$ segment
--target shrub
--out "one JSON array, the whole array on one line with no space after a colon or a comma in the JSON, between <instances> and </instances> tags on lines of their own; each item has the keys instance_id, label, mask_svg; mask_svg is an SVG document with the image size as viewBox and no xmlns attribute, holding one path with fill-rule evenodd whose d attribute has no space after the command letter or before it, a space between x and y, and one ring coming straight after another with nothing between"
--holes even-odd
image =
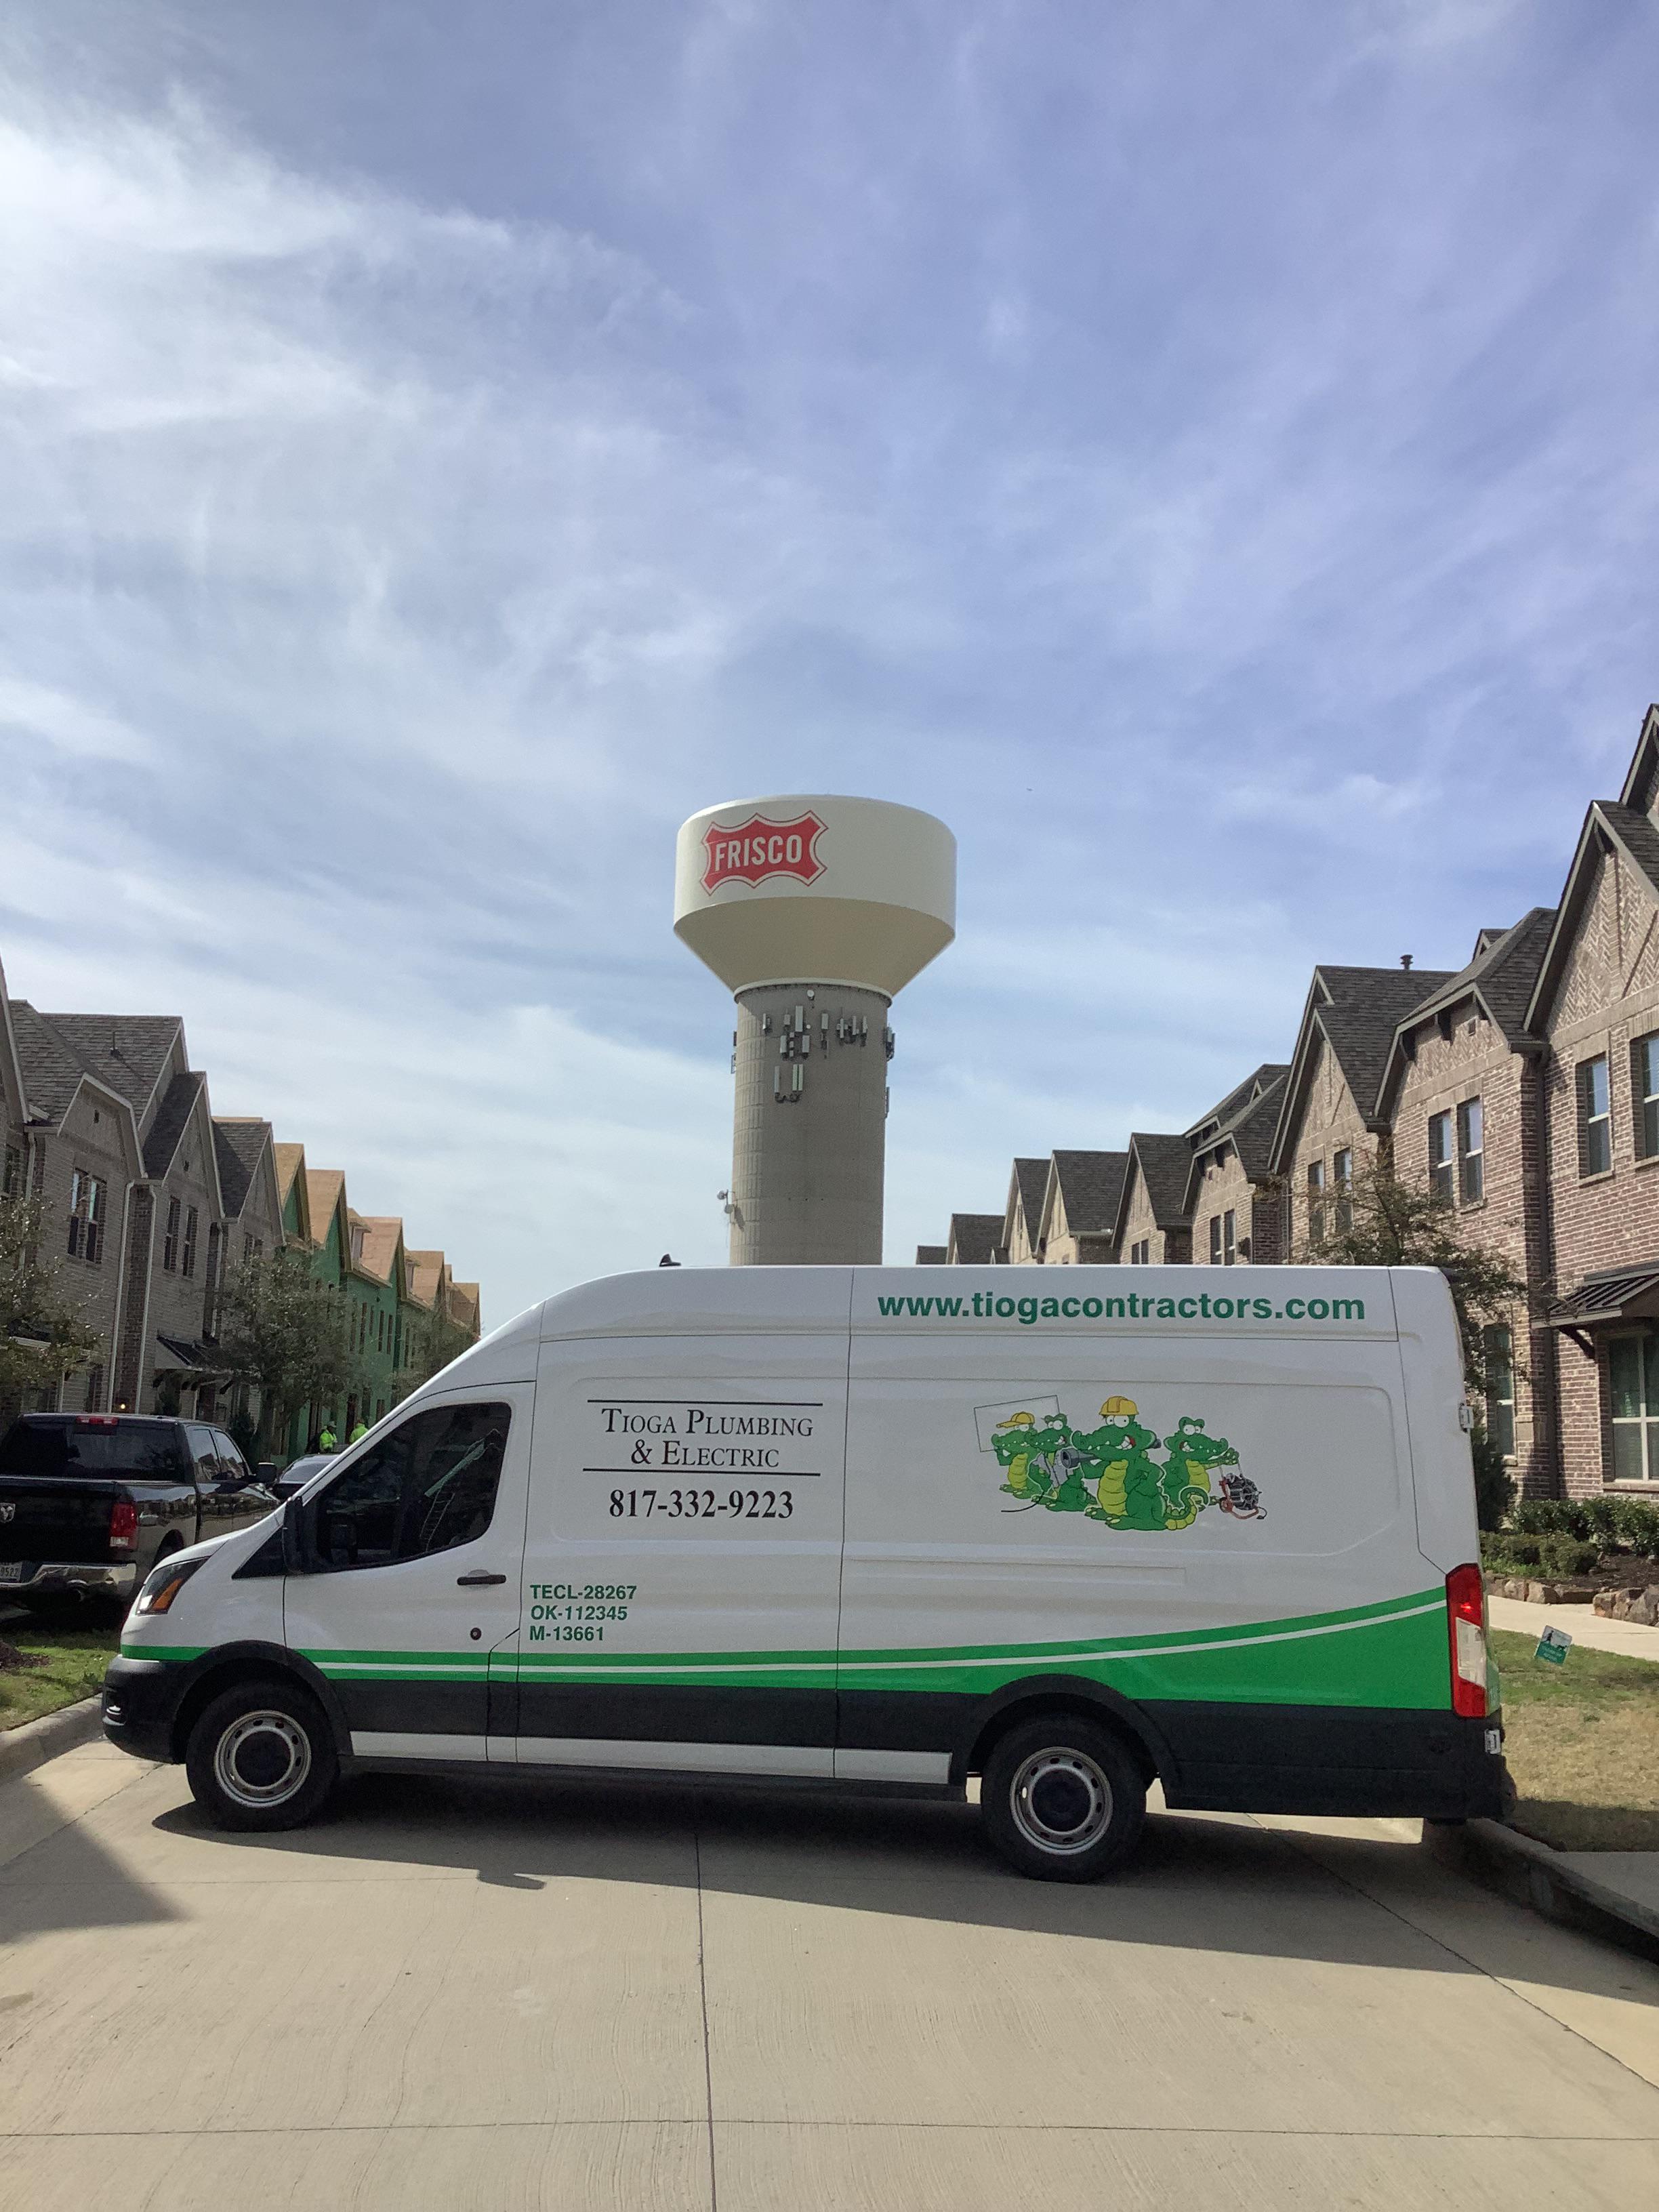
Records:
<instances>
[{"instance_id":1,"label":"shrub","mask_svg":"<svg viewBox=\"0 0 1659 2212\"><path fill-rule=\"evenodd\" d=\"M1502 1455L1481 1424L1477 1422L1471 1431L1471 1443L1479 1528L1491 1532L1499 1529L1514 1498L1514 1485Z\"/></svg>"},{"instance_id":2,"label":"shrub","mask_svg":"<svg viewBox=\"0 0 1659 2212\"><path fill-rule=\"evenodd\" d=\"M1536 1571L1540 1565L1541 1540L1534 1537L1516 1536L1501 1532L1483 1535L1481 1541L1482 1561L1485 1565L1498 1572Z\"/></svg>"},{"instance_id":3,"label":"shrub","mask_svg":"<svg viewBox=\"0 0 1659 2212\"><path fill-rule=\"evenodd\" d=\"M1517 1504L1510 1518L1515 1533L1530 1537L1566 1535L1583 1540L1591 1533L1583 1501L1559 1499L1530 1499Z\"/></svg>"},{"instance_id":4,"label":"shrub","mask_svg":"<svg viewBox=\"0 0 1659 2212\"><path fill-rule=\"evenodd\" d=\"M1614 1540L1634 1553L1645 1557L1659 1558L1659 1506L1637 1498L1618 1497L1595 1502L1608 1508Z\"/></svg>"},{"instance_id":5,"label":"shrub","mask_svg":"<svg viewBox=\"0 0 1659 2212\"><path fill-rule=\"evenodd\" d=\"M1576 1539L1567 1536L1557 1535L1539 1540L1540 1565L1547 1573L1561 1576L1575 1576L1587 1573L1595 1566L1603 1546L1597 1540Z\"/></svg>"}]
</instances>

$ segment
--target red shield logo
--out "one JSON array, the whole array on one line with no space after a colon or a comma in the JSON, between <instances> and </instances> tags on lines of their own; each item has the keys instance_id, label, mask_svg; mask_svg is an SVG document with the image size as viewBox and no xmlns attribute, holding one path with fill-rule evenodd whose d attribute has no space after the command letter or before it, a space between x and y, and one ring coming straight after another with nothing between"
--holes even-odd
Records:
<instances>
[{"instance_id":1,"label":"red shield logo","mask_svg":"<svg viewBox=\"0 0 1659 2212\"><path fill-rule=\"evenodd\" d=\"M826 825L810 811L788 821L775 821L757 813L736 824L712 824L706 833L707 865L702 879L704 890L711 892L724 883L735 880L755 885L775 875L790 875L809 884L823 872L823 864L817 858L816 845Z\"/></svg>"}]
</instances>

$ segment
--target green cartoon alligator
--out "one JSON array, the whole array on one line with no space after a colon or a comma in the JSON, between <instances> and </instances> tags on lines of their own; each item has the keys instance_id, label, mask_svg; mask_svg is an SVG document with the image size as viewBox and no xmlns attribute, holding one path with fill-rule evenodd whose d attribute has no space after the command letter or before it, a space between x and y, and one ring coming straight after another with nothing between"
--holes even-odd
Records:
<instances>
[{"instance_id":1,"label":"green cartoon alligator","mask_svg":"<svg viewBox=\"0 0 1659 2212\"><path fill-rule=\"evenodd\" d=\"M1080 1512L1114 1528L1139 1532L1188 1528L1212 1499L1210 1469L1238 1464L1238 1452L1225 1438L1211 1437L1200 1418L1182 1415L1170 1438L1162 1441L1164 1460L1153 1458L1162 1442L1157 1433L1141 1423L1134 1401L1113 1395L1100 1407L1101 1425L1089 1431L1077 1431L1063 1414L1039 1418L1024 1410L997 1424L990 1446L1007 1477L1001 1487L1026 1508L1040 1504L1048 1510Z\"/></svg>"}]
</instances>

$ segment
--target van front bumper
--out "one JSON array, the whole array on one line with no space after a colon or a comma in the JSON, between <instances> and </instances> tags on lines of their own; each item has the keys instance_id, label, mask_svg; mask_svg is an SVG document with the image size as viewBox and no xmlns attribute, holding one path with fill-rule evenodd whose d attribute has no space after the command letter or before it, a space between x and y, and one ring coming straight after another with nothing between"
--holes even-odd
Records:
<instances>
[{"instance_id":1,"label":"van front bumper","mask_svg":"<svg viewBox=\"0 0 1659 2212\"><path fill-rule=\"evenodd\" d=\"M21 1577L0 1579L0 1597L29 1592L46 1593L63 1590L106 1595L131 1595L137 1580L136 1563L102 1565L24 1561Z\"/></svg>"},{"instance_id":2,"label":"van front bumper","mask_svg":"<svg viewBox=\"0 0 1659 2212\"><path fill-rule=\"evenodd\" d=\"M174 1723L190 1681L191 1669L174 1662L117 1656L109 1664L101 1693L103 1729L106 1740L138 1758L151 1761L171 1762L175 1755L173 1746Z\"/></svg>"}]
</instances>

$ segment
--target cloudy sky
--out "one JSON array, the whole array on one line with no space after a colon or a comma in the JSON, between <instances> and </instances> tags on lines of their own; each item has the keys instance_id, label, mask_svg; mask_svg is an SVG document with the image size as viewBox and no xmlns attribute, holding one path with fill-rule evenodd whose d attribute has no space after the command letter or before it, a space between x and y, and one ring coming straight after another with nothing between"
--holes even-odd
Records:
<instances>
[{"instance_id":1,"label":"cloudy sky","mask_svg":"<svg viewBox=\"0 0 1659 2212\"><path fill-rule=\"evenodd\" d=\"M613 1267L721 1258L729 1140L728 1001L669 933L673 830L698 805L761 790L854 790L939 811L961 841L960 939L900 1002L889 1165L888 1256L942 1232L948 1211L1000 1206L1011 1156L1188 1123L1257 1060L1287 1055L1312 962L1462 963L1478 930L1554 897L1585 801L1614 789L1652 695L1659 518L1659 16L1635 0L487 0L9 1L0 33L0 947L13 993L45 1007L181 1013L219 1111L260 1113L484 1285L486 1319Z\"/></svg>"}]
</instances>

